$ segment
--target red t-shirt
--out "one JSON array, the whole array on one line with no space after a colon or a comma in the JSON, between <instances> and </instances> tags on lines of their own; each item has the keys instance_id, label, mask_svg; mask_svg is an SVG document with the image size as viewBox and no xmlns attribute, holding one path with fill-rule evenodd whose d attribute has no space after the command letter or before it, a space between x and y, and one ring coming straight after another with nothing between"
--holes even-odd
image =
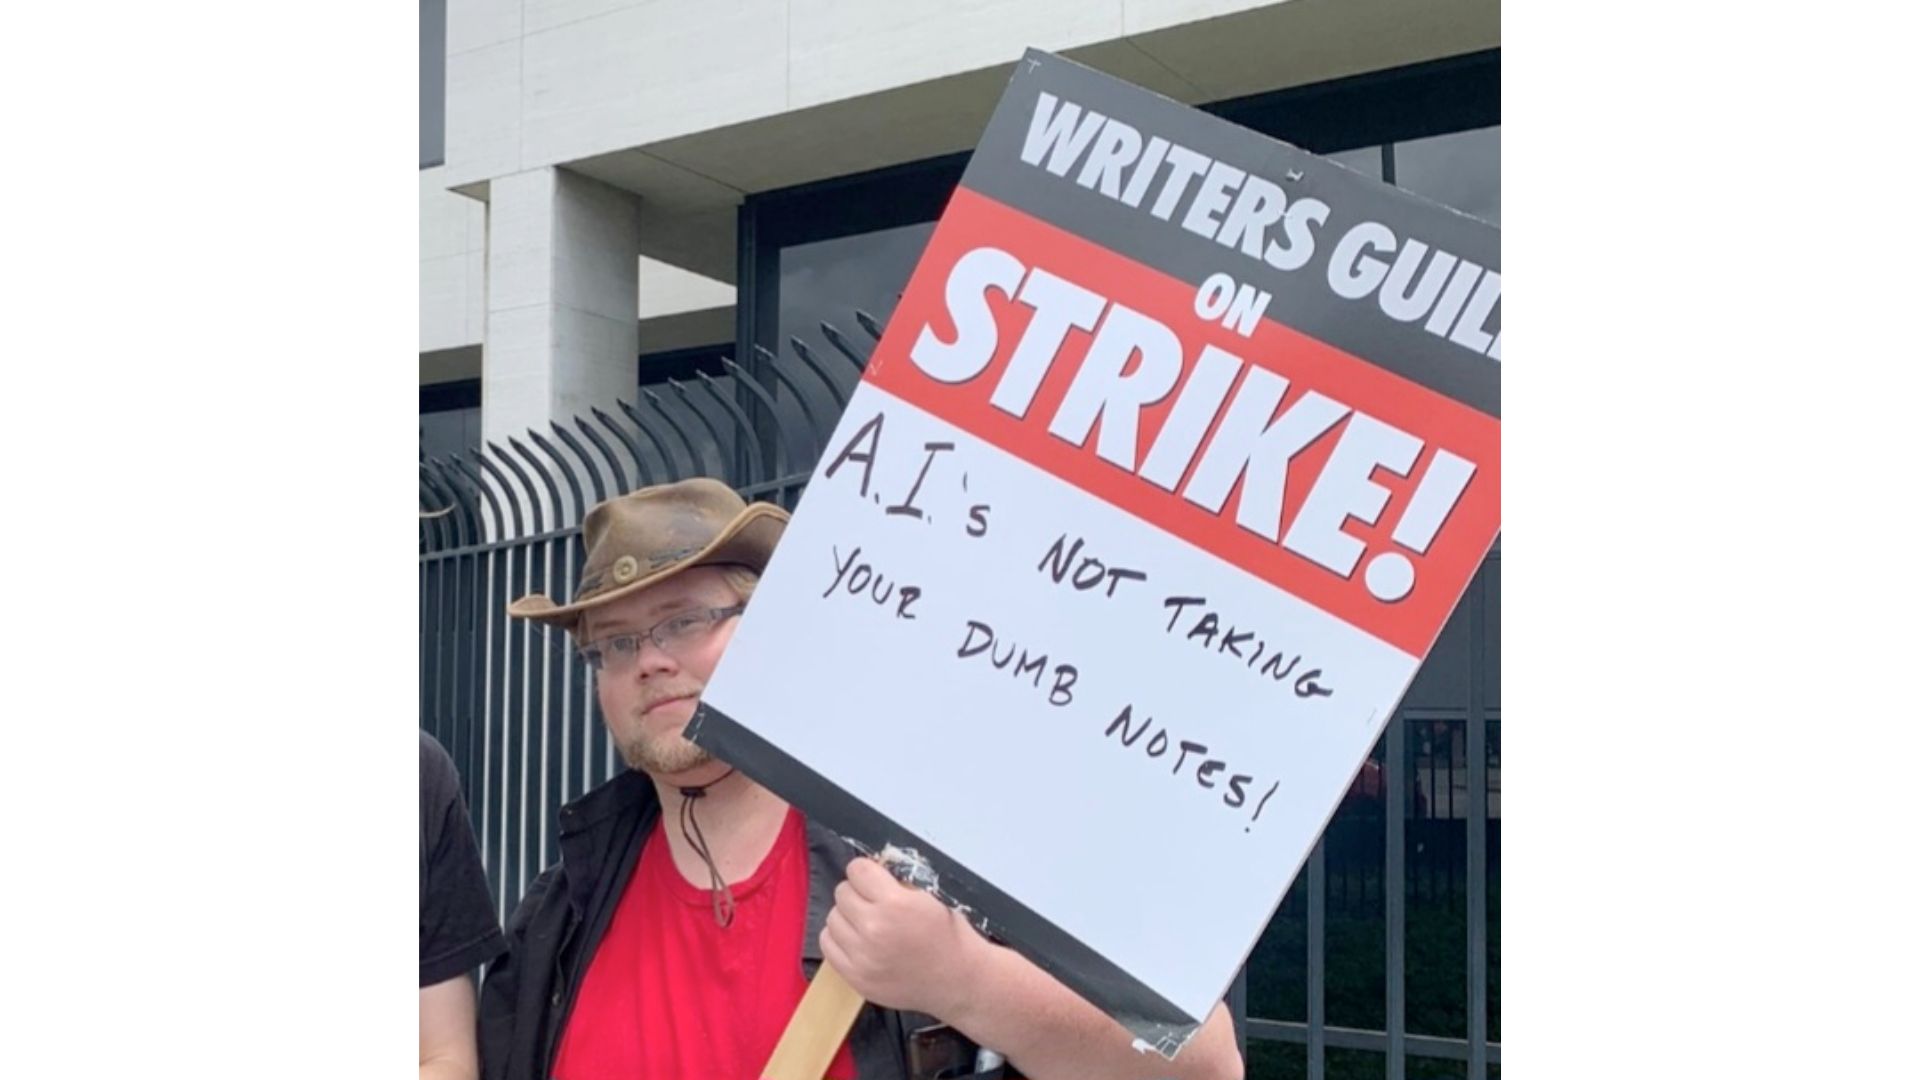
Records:
<instances>
[{"instance_id":1,"label":"red t-shirt","mask_svg":"<svg viewBox=\"0 0 1920 1080\"><path fill-rule=\"evenodd\" d=\"M746 880L731 886L737 909L732 924L723 930L714 919L710 890L687 881L675 867L662 824L654 829L585 977L559 1044L553 1080L757 1080L808 985L800 966L808 902L808 865L803 818L791 808L775 844L759 868ZM844 1043L826 1075L833 1080L855 1080L850 1047Z\"/></svg>"}]
</instances>

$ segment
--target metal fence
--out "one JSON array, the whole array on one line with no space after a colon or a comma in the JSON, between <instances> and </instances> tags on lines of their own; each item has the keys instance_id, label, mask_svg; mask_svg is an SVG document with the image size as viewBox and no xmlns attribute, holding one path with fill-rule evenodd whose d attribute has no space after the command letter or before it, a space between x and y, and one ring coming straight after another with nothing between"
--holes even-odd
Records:
<instances>
[{"instance_id":1,"label":"metal fence","mask_svg":"<svg viewBox=\"0 0 1920 1080\"><path fill-rule=\"evenodd\" d=\"M747 497L794 508L882 329L876 319L856 312L853 335L822 323L823 348L794 337L780 356L759 349L746 366L723 360L721 374L640 387L639 400L457 455L420 461L420 723L445 746L461 772L497 908L504 919L534 877L558 857L556 811L623 768L594 709L591 676L559 632L506 617L507 603L532 591L563 599L573 593L584 555L576 540L585 508L616 494L694 474L720 477ZM1497 552L1463 601L1446 635L1468 642L1438 662L1464 667L1436 701L1410 694L1275 918L1231 995L1236 1025L1250 1045L1249 1077L1354 1077L1429 1075L1497 1076L1500 1046L1490 1035L1489 929L1489 896L1498 904L1498 791L1497 622ZM1427 911L1447 913L1442 951L1461 961L1459 974L1413 1002L1427 1028L1409 1027L1409 908L1423 928ZM1382 963L1359 979L1360 1011L1352 1012L1350 978L1335 981L1335 1005L1363 1019L1356 1027L1328 1021L1329 920L1336 949L1352 930L1379 939ZM1414 953L1431 952L1426 929L1415 929Z\"/></svg>"}]
</instances>

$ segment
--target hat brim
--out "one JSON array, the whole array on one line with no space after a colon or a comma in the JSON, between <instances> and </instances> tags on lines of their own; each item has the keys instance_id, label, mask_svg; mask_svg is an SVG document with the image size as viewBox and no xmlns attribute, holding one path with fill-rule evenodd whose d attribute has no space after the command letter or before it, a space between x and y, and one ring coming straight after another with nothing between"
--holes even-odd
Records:
<instances>
[{"instance_id":1,"label":"hat brim","mask_svg":"<svg viewBox=\"0 0 1920 1080\"><path fill-rule=\"evenodd\" d=\"M542 594L532 594L513 601L507 609L510 616L573 631L583 613L611 603L698 566L728 564L745 566L762 573L790 517L786 511L770 504L756 503L748 505L702 550L653 572L571 604L560 604Z\"/></svg>"}]
</instances>

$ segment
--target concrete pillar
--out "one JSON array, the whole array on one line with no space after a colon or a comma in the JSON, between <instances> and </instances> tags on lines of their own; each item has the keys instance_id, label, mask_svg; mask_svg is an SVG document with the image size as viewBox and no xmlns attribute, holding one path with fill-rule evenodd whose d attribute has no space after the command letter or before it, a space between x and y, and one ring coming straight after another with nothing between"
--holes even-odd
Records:
<instances>
[{"instance_id":1,"label":"concrete pillar","mask_svg":"<svg viewBox=\"0 0 1920 1080\"><path fill-rule=\"evenodd\" d=\"M640 246L640 202L633 194L561 168L545 167L492 179L488 215L486 314L482 372L482 428L485 441L505 447L509 435L525 441L526 429L584 414L593 406L613 412L615 399L633 400L636 393L638 342L638 262Z\"/></svg>"}]
</instances>

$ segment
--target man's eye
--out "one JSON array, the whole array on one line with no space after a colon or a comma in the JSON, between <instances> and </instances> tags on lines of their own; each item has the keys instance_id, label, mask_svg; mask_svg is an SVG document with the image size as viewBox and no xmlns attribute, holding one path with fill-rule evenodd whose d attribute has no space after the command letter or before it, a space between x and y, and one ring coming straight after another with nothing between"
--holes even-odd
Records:
<instances>
[{"instance_id":1,"label":"man's eye","mask_svg":"<svg viewBox=\"0 0 1920 1080\"><path fill-rule=\"evenodd\" d=\"M614 652L624 655L631 655L638 652L638 636L625 635L611 639L608 643Z\"/></svg>"},{"instance_id":2,"label":"man's eye","mask_svg":"<svg viewBox=\"0 0 1920 1080\"><path fill-rule=\"evenodd\" d=\"M662 629L663 633L668 636L680 636L686 634L705 622L706 618L703 613L688 613L676 617L668 621Z\"/></svg>"}]
</instances>

